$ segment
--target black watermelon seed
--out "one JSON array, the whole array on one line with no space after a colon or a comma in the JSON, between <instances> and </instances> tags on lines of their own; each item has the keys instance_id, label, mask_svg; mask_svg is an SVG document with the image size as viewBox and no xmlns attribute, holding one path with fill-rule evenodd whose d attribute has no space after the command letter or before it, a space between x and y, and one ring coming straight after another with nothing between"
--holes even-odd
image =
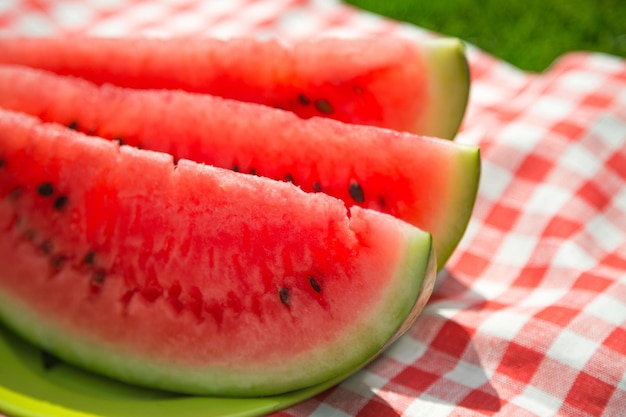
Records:
<instances>
[{"instance_id":1,"label":"black watermelon seed","mask_svg":"<svg viewBox=\"0 0 626 417\"><path fill-rule=\"evenodd\" d=\"M55 255L51 260L51 266L55 269L60 269L67 260L67 256L63 255Z\"/></svg>"},{"instance_id":2,"label":"black watermelon seed","mask_svg":"<svg viewBox=\"0 0 626 417\"><path fill-rule=\"evenodd\" d=\"M281 302L286 306L290 306L290 294L289 289L285 287L281 287L278 292Z\"/></svg>"},{"instance_id":3,"label":"black watermelon seed","mask_svg":"<svg viewBox=\"0 0 626 417\"><path fill-rule=\"evenodd\" d=\"M51 369L56 366L62 362L59 358L49 352L42 350L41 353L41 358L43 369L47 371Z\"/></svg>"},{"instance_id":4,"label":"black watermelon seed","mask_svg":"<svg viewBox=\"0 0 626 417\"><path fill-rule=\"evenodd\" d=\"M321 113L326 114L331 114L333 113L333 109L332 105L326 100L324 99L320 99L315 101L315 106L317 110Z\"/></svg>"},{"instance_id":5,"label":"black watermelon seed","mask_svg":"<svg viewBox=\"0 0 626 417\"><path fill-rule=\"evenodd\" d=\"M40 245L40 249L41 249L43 253L49 254L52 252L53 246L52 242L48 239L47 239Z\"/></svg>"},{"instance_id":6,"label":"black watermelon seed","mask_svg":"<svg viewBox=\"0 0 626 417\"><path fill-rule=\"evenodd\" d=\"M60 211L66 206L69 200L67 196L63 195L59 195L55 200L53 205L55 210Z\"/></svg>"},{"instance_id":7,"label":"black watermelon seed","mask_svg":"<svg viewBox=\"0 0 626 417\"><path fill-rule=\"evenodd\" d=\"M95 251L92 250L88 252L87 253L83 259L83 263L87 265L93 265L95 261Z\"/></svg>"},{"instance_id":8,"label":"black watermelon seed","mask_svg":"<svg viewBox=\"0 0 626 417\"><path fill-rule=\"evenodd\" d=\"M314 183L313 181L313 190L316 192L321 192L321 184L319 182L315 181Z\"/></svg>"},{"instance_id":9,"label":"black watermelon seed","mask_svg":"<svg viewBox=\"0 0 626 417\"><path fill-rule=\"evenodd\" d=\"M100 284L104 282L105 278L105 272L102 270L98 270L96 271L95 271L92 278L95 283Z\"/></svg>"},{"instance_id":10,"label":"black watermelon seed","mask_svg":"<svg viewBox=\"0 0 626 417\"><path fill-rule=\"evenodd\" d=\"M285 180L288 182L294 183L295 185L295 182L293 176L289 173L288 172L285 176Z\"/></svg>"},{"instance_id":11,"label":"black watermelon seed","mask_svg":"<svg viewBox=\"0 0 626 417\"><path fill-rule=\"evenodd\" d=\"M363 203L365 199L364 192L362 188L357 182L354 181L350 183L349 189L349 193L353 200L358 203Z\"/></svg>"},{"instance_id":12,"label":"black watermelon seed","mask_svg":"<svg viewBox=\"0 0 626 417\"><path fill-rule=\"evenodd\" d=\"M310 102L309 98L304 95L302 93L298 95L298 101L303 105L309 105L310 103Z\"/></svg>"},{"instance_id":13,"label":"black watermelon seed","mask_svg":"<svg viewBox=\"0 0 626 417\"><path fill-rule=\"evenodd\" d=\"M5 160L4 159L0 159L0 168L4 167L6 164Z\"/></svg>"},{"instance_id":14,"label":"black watermelon seed","mask_svg":"<svg viewBox=\"0 0 626 417\"><path fill-rule=\"evenodd\" d=\"M124 145L124 141L122 137L118 136L116 137L114 137L113 140L114 141L118 142L119 146Z\"/></svg>"},{"instance_id":15,"label":"black watermelon seed","mask_svg":"<svg viewBox=\"0 0 626 417\"><path fill-rule=\"evenodd\" d=\"M253 168L250 169L250 174L256 176L257 174L256 170Z\"/></svg>"},{"instance_id":16,"label":"black watermelon seed","mask_svg":"<svg viewBox=\"0 0 626 417\"><path fill-rule=\"evenodd\" d=\"M37 192L39 195L44 197L48 197L54 194L54 189L53 185L49 182L42 182L37 188Z\"/></svg>"},{"instance_id":17,"label":"black watermelon seed","mask_svg":"<svg viewBox=\"0 0 626 417\"><path fill-rule=\"evenodd\" d=\"M319 293L321 292L321 288L319 284L319 283L316 282L313 276L309 276L308 279L311 286L314 290L315 292Z\"/></svg>"},{"instance_id":18,"label":"black watermelon seed","mask_svg":"<svg viewBox=\"0 0 626 417\"><path fill-rule=\"evenodd\" d=\"M236 172L240 172L240 169L238 165L236 164L232 166L232 171Z\"/></svg>"},{"instance_id":19,"label":"black watermelon seed","mask_svg":"<svg viewBox=\"0 0 626 417\"><path fill-rule=\"evenodd\" d=\"M70 129L74 130L78 130L79 125L77 121L75 120L74 120L69 123L68 123L67 127Z\"/></svg>"}]
</instances>

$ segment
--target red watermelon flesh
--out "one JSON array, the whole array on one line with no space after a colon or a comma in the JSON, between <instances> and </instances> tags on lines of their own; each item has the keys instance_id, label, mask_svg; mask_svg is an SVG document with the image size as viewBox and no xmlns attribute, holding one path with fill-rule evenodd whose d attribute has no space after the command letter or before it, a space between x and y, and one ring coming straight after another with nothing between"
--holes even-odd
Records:
<instances>
[{"instance_id":1,"label":"red watermelon flesh","mask_svg":"<svg viewBox=\"0 0 626 417\"><path fill-rule=\"evenodd\" d=\"M390 214L432 233L439 267L442 268L462 236L470 218L478 185L480 166L479 152L476 147L458 144L447 140L419 136L373 127L350 125L323 118L302 119L288 112L248 103L170 90L133 90L106 85L98 86L80 79L60 76L44 71L15 66L0 66L0 106L37 116L44 120L69 125L86 133L121 141L125 144L170 153L176 160L183 158L280 180L290 180L306 191L321 191L345 201L347 205L356 204Z\"/></svg>"},{"instance_id":2,"label":"red watermelon flesh","mask_svg":"<svg viewBox=\"0 0 626 417\"><path fill-rule=\"evenodd\" d=\"M288 47L278 41L249 38L222 40L207 38L183 39L76 38L0 38L0 62L36 67L67 75L75 75L100 84L106 82L131 88L180 89L258 103L289 110L303 117L324 116L351 123L372 125L437 137L452 138L460 125L468 99L469 77L463 46L457 39L439 39L419 42L387 37L367 39L325 39L302 41Z\"/></svg>"},{"instance_id":3,"label":"red watermelon flesh","mask_svg":"<svg viewBox=\"0 0 626 417\"><path fill-rule=\"evenodd\" d=\"M269 395L315 384L364 365L412 323L430 294L435 274L435 264L428 234L391 216L353 206L349 211L342 202L322 193L307 193L290 184L182 160L175 166L170 155L142 150L83 135L57 125L43 124L31 116L1 110L0 115L0 319L33 342L69 362L128 382L188 393L224 395Z\"/></svg>"}]
</instances>

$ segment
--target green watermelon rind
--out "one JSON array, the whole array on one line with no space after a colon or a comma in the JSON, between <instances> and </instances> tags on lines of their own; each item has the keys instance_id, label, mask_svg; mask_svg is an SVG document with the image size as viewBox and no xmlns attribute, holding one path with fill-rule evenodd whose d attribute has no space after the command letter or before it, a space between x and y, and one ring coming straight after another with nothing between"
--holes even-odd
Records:
<instances>
[{"instance_id":1,"label":"green watermelon rind","mask_svg":"<svg viewBox=\"0 0 626 417\"><path fill-rule=\"evenodd\" d=\"M469 99L470 87L470 72L465 50L465 46L461 39L450 37L436 38L423 43L423 50L426 56L425 63L430 76L429 91L430 102L425 114L420 117L418 123L427 123L427 125L417 125L412 131L425 136L430 136L448 139L454 139L463 121Z\"/></svg>"},{"instance_id":2,"label":"green watermelon rind","mask_svg":"<svg viewBox=\"0 0 626 417\"><path fill-rule=\"evenodd\" d=\"M448 208L447 212L441 213L438 230L427 230L438 238L434 244L437 254L438 271L443 269L449 259L453 254L464 236L472 215L479 187L481 171L481 157L480 148L470 145L457 144L461 149L454 164L450 167L459 173L450 177L458 179L450 185L455 192L449 194L452 201L443 206Z\"/></svg>"},{"instance_id":3,"label":"green watermelon rind","mask_svg":"<svg viewBox=\"0 0 626 417\"><path fill-rule=\"evenodd\" d=\"M373 216L380 216L381 220L403 223L406 231L406 252L396 271L386 294L381 294L378 306L369 310L369 314L346 339L335 342L332 348L321 350L315 359L309 358L309 366L300 358L296 358L291 369L292 374L286 379L284 369L273 374L271 369L260 369L250 375L249 370L240 370L236 374L231 368L212 372L198 367L178 369L176 365L150 363L135 354L115 353L114 342L110 348L97 341L89 341L45 320L19 301L0 289L0 319L12 330L34 344L53 353L67 362L103 375L128 383L176 392L183 392L200 395L213 395L241 397L256 397L279 394L309 387L336 379L340 380L356 372L376 357L393 341L403 334L415 321L430 296L436 276L436 264L431 235L393 218L372 211ZM364 209L353 207L353 216ZM333 358L336 363L321 370Z\"/></svg>"}]
</instances>

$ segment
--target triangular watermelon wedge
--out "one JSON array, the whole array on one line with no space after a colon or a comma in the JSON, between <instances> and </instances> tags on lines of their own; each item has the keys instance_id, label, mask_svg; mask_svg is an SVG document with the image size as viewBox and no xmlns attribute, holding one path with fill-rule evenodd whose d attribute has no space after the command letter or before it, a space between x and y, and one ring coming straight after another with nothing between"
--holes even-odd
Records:
<instances>
[{"instance_id":1,"label":"triangular watermelon wedge","mask_svg":"<svg viewBox=\"0 0 626 417\"><path fill-rule=\"evenodd\" d=\"M345 201L347 205L358 205L393 215L433 234L439 269L443 267L461 238L470 219L479 181L480 159L478 148L445 140L402 133L375 127L351 125L324 118L301 119L291 113L260 105L177 91L134 90L106 85L99 87L87 81L24 67L0 65L0 106L37 116L46 121L61 123L90 134L119 141L132 146L170 153L176 160L183 158L239 171L293 182L307 192L321 191Z\"/></svg>"},{"instance_id":2,"label":"triangular watermelon wedge","mask_svg":"<svg viewBox=\"0 0 626 417\"><path fill-rule=\"evenodd\" d=\"M371 125L436 137L453 138L461 124L468 99L470 78L462 41L454 38L411 40L389 37L357 39L322 39L303 41L287 46L275 40L261 40L253 38L222 40L207 38L182 39L74 38L0 38L0 63L31 66L66 75L74 75L99 83L109 83L132 88L179 89L263 104L292 111L302 117L323 116L351 123Z\"/></svg>"},{"instance_id":3,"label":"triangular watermelon wedge","mask_svg":"<svg viewBox=\"0 0 626 417\"><path fill-rule=\"evenodd\" d=\"M19 333L64 360L131 383L195 394L254 396L275 394L324 382L362 367L413 323L432 290L436 270L430 235L389 215L357 207L347 209L341 201L321 193L305 193L294 185L182 160L174 167L171 155L142 150L83 135L57 125L42 124L35 118L2 110L0 114L0 318Z\"/></svg>"}]
</instances>

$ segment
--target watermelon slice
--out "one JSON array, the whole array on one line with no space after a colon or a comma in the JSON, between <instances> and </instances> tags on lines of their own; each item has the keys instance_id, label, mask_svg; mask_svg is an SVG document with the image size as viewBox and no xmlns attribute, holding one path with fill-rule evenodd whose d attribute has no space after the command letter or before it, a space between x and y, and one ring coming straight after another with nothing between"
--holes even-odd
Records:
<instances>
[{"instance_id":1,"label":"watermelon slice","mask_svg":"<svg viewBox=\"0 0 626 417\"><path fill-rule=\"evenodd\" d=\"M324 118L301 119L291 113L260 105L218 98L206 95L166 90L136 90L104 85L99 87L87 81L24 67L0 65L0 106L37 116L46 121L61 123L90 134L121 141L126 144L171 154L175 160L182 158L281 180L290 180L306 191L321 191L343 200L349 205L356 204L395 216L432 233L438 261L438 269L442 268L463 235L471 215L479 181L480 161L478 148L445 140L418 136L374 127L350 125Z\"/></svg>"},{"instance_id":2,"label":"watermelon slice","mask_svg":"<svg viewBox=\"0 0 626 417\"><path fill-rule=\"evenodd\" d=\"M412 41L387 37L368 39L325 39L299 42L292 46L286 46L275 40L264 41L252 38L237 39L226 41L208 38L184 39L109 39L80 38L0 38L0 62L38 67L62 74L78 76L100 84L106 82L133 88L155 88L180 89L264 104L292 111L303 117L324 116L346 122L371 125L444 138L454 138L463 117L469 92L469 73L462 42L456 39L438 39L423 41Z\"/></svg>"},{"instance_id":3,"label":"watermelon slice","mask_svg":"<svg viewBox=\"0 0 626 417\"><path fill-rule=\"evenodd\" d=\"M135 148L84 135L58 125L46 125L27 115L1 110L0 115L0 318L28 339L66 361L132 383L187 393L248 396L270 395L317 384L362 367L412 324L431 293L436 270L430 235L392 216L359 207L346 208L343 202L322 193L305 193L294 185L183 160L174 165L170 155Z\"/></svg>"}]
</instances>

